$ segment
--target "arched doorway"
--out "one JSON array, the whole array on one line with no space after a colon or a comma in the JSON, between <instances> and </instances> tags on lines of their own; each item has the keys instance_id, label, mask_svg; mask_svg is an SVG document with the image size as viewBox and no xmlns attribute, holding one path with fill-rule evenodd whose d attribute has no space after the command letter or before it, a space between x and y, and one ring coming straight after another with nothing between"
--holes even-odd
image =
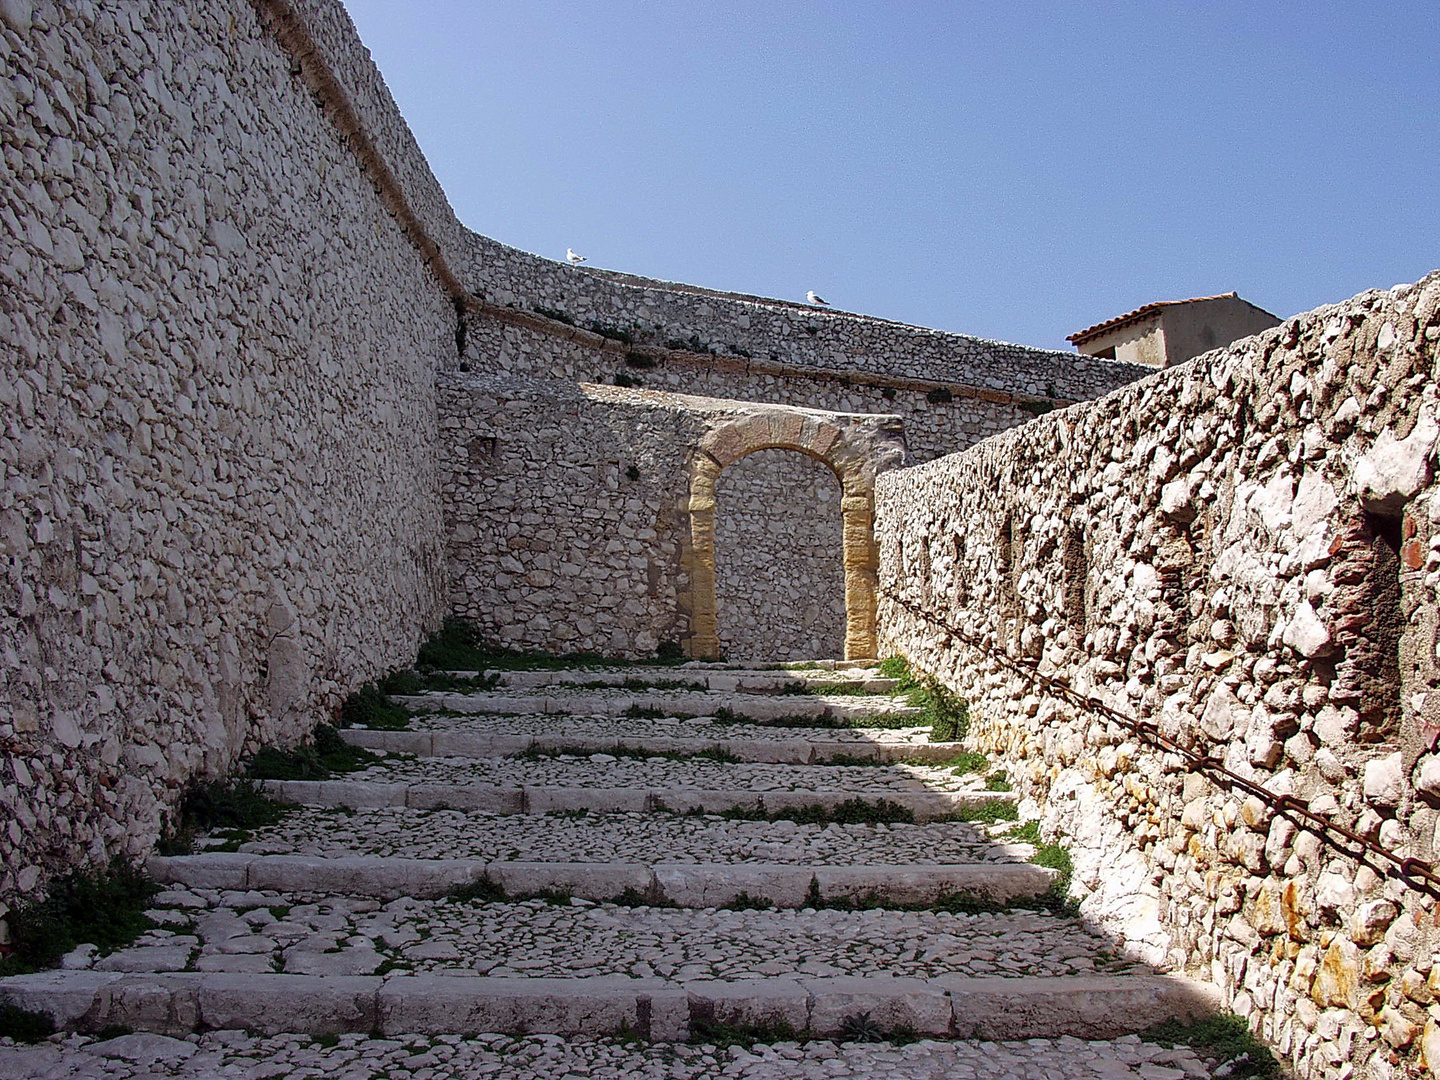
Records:
<instances>
[{"instance_id":1,"label":"arched doorway","mask_svg":"<svg viewBox=\"0 0 1440 1080\"><path fill-rule=\"evenodd\" d=\"M840 482L840 511L845 603L844 658L875 659L877 562L873 528L873 485L876 472L901 464L905 453L894 418L825 414L775 407L720 424L706 433L691 461L689 502L690 534L689 563L691 631L688 651L695 657L718 656L721 650L717 620L715 525L717 480L725 467L756 451L774 449L797 451L826 464Z\"/></svg>"}]
</instances>

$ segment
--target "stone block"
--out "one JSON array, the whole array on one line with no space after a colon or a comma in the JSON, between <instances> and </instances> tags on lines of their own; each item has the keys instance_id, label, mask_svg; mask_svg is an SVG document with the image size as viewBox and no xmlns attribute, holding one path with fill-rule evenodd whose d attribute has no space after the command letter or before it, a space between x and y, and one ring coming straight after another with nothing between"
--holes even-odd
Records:
<instances>
[{"instance_id":1,"label":"stone block","mask_svg":"<svg viewBox=\"0 0 1440 1080\"><path fill-rule=\"evenodd\" d=\"M556 891L598 902L611 900L628 891L646 896L652 886L652 875L649 867L641 864L613 863L558 863L501 861L489 863L486 872L512 896L522 896L547 891Z\"/></svg>"},{"instance_id":2,"label":"stone block","mask_svg":"<svg viewBox=\"0 0 1440 1080\"><path fill-rule=\"evenodd\" d=\"M465 811L485 811L507 814L525 812L525 793L524 789L476 785L414 784L409 787L407 799L403 805L418 809L449 809Z\"/></svg>"},{"instance_id":3,"label":"stone block","mask_svg":"<svg viewBox=\"0 0 1440 1080\"><path fill-rule=\"evenodd\" d=\"M524 789L526 813L537 814L553 811L571 811L583 809L596 813L623 812L644 812L650 808L651 793L643 789L530 787Z\"/></svg>"},{"instance_id":4,"label":"stone block","mask_svg":"<svg viewBox=\"0 0 1440 1080\"><path fill-rule=\"evenodd\" d=\"M624 1026L633 1032L641 1029L639 998L665 992L667 987L657 981L618 977L567 979L518 979L419 975L391 977L378 994L378 1027L384 1035L406 1034L549 1033L571 1035L611 1034Z\"/></svg>"},{"instance_id":5,"label":"stone block","mask_svg":"<svg viewBox=\"0 0 1440 1080\"><path fill-rule=\"evenodd\" d=\"M654 867L655 880L663 896L683 907L702 908L723 906L733 901L742 893L767 898L779 907L795 908L804 907L813 875L811 867L774 864L661 864Z\"/></svg>"},{"instance_id":6,"label":"stone block","mask_svg":"<svg viewBox=\"0 0 1440 1080\"><path fill-rule=\"evenodd\" d=\"M152 878L162 884L178 884L193 888L240 890L249 888L249 866L258 856L238 853L212 853L183 856L152 856L147 862L147 868Z\"/></svg>"},{"instance_id":7,"label":"stone block","mask_svg":"<svg viewBox=\"0 0 1440 1080\"><path fill-rule=\"evenodd\" d=\"M683 984L688 996L692 1026L697 1020L711 1020L730 1025L770 1026L784 1023L797 1032L805 1030L809 1023L809 994L800 980L781 978L772 978L761 980L726 981L722 980L696 980Z\"/></svg>"},{"instance_id":8,"label":"stone block","mask_svg":"<svg viewBox=\"0 0 1440 1080\"><path fill-rule=\"evenodd\" d=\"M1055 871L1022 863L1009 863L930 866L918 865L896 866L823 866L815 868L815 879L823 898L859 898L872 893L895 903L930 903L945 892L972 895L999 902L1044 894L1055 876Z\"/></svg>"},{"instance_id":9,"label":"stone block","mask_svg":"<svg viewBox=\"0 0 1440 1080\"><path fill-rule=\"evenodd\" d=\"M280 974L261 975L217 973L201 975L197 993L200 1017L206 1027L214 1029L250 1029L263 1034L298 1031L313 1034L338 1034L348 1032L369 1032L378 1026L377 997L384 980L373 976L319 976Z\"/></svg>"},{"instance_id":10,"label":"stone block","mask_svg":"<svg viewBox=\"0 0 1440 1080\"><path fill-rule=\"evenodd\" d=\"M841 976L829 978L800 980L810 998L810 1029L818 1036L834 1036L842 1031L848 1018L867 1013L872 1022L883 1029L908 1028L921 1035L942 1037L949 1034L952 1023L952 1008L950 996L946 991L925 980L882 976Z\"/></svg>"},{"instance_id":11,"label":"stone block","mask_svg":"<svg viewBox=\"0 0 1440 1080\"><path fill-rule=\"evenodd\" d=\"M1188 1021L1217 1012L1220 1006L1219 989L1207 984L1172 976L1114 976L1000 979L974 979L956 975L939 977L930 983L951 993L955 1037L1006 1040L1067 1035L1084 1039L1107 1039L1142 1030L1169 1019Z\"/></svg>"}]
</instances>

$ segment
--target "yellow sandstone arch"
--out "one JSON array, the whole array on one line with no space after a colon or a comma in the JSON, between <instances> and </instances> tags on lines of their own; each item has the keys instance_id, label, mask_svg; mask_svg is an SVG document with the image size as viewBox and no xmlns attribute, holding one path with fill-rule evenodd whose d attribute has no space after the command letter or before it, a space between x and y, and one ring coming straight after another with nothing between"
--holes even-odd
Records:
<instances>
[{"instance_id":1,"label":"yellow sandstone arch","mask_svg":"<svg viewBox=\"0 0 1440 1080\"><path fill-rule=\"evenodd\" d=\"M794 449L826 464L841 483L846 617L845 659L872 659L876 657L877 550L874 538L874 467L864 447L850 442L846 429L813 415L778 412L748 416L713 428L703 438L691 462L689 494L691 619L690 656L702 657L719 655L715 559L715 484L724 468L749 454L764 449Z\"/></svg>"}]
</instances>

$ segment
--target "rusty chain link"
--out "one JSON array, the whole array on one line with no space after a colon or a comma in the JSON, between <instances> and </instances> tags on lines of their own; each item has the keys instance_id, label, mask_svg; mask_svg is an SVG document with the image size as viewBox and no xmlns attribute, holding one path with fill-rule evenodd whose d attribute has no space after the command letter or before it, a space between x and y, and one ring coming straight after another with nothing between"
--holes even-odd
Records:
<instances>
[{"instance_id":1,"label":"rusty chain link","mask_svg":"<svg viewBox=\"0 0 1440 1080\"><path fill-rule=\"evenodd\" d=\"M1038 683L1045 692L1080 708L1099 713L1138 735L1142 740L1165 752L1183 757L1190 771L1201 773L1230 790L1237 789L1264 802L1274 816L1293 815L1307 821L1316 833L1343 837L1346 841L1391 863L1407 883L1440 895L1440 874L1430 863L1413 856L1402 856L1311 809L1298 795L1274 793L1260 784L1227 768L1219 757L1189 749L1163 733L1155 723L1128 716L1093 695L1081 693L1071 687L1066 679L1043 674L1036 661L1008 656L986 642L882 587L880 594L914 616L937 627L1032 682Z\"/></svg>"}]
</instances>

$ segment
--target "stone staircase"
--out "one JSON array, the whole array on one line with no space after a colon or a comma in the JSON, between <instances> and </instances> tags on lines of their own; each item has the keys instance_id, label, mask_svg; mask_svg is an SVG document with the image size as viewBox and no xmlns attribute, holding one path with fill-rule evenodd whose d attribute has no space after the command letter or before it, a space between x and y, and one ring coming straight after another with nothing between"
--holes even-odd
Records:
<instances>
[{"instance_id":1,"label":"stone staircase","mask_svg":"<svg viewBox=\"0 0 1440 1080\"><path fill-rule=\"evenodd\" d=\"M21 1008L49 1013L64 1030L93 1033L118 1025L194 1048L196 1032L245 1030L250 1043L287 1032L339 1037L361 1047L399 1037L504 1039L513 1047L544 1034L589 1040L584 1046L712 1044L719 1070L766 1054L714 1050L732 1040L801 1048L786 1076L808 1063L837 1076L835 1045L795 1039L1041 1040L1027 1050L1061 1055L1039 1075L1174 1078L1209 1075L1192 1054L1143 1045L1132 1033L1214 1009L1206 987L1142 969L1074 918L1046 910L1054 871L1030 864L1033 846L1006 838L1015 825L983 810L1016 798L946 764L960 745L932 743L890 683L866 667L759 671L688 665L683 668L505 672L491 690L422 694L402 700L420 714L405 731L345 730L344 739L382 756L342 781L268 781L272 795L300 808L233 850L152 859L150 872L165 885L150 914L159 927L105 958L71 954L66 969L0 980L0 993ZM965 1051L926 1042L928 1070L947 1053L957 1069ZM878 714L895 727L839 726Z\"/></svg>"}]
</instances>

